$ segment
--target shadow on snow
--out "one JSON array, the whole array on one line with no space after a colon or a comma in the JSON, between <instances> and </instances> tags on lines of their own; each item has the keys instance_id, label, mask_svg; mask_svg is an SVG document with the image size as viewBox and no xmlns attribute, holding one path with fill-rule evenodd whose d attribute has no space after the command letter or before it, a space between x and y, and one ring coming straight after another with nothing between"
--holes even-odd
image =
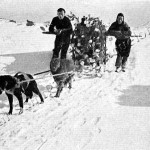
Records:
<instances>
[{"instance_id":1,"label":"shadow on snow","mask_svg":"<svg viewBox=\"0 0 150 150\"><path fill-rule=\"evenodd\" d=\"M15 61L6 67L6 72L9 74L14 74L19 71L26 72L26 73L35 74L35 73L47 70L49 70L49 66L52 53L53 52L49 52L45 51L47 52L39 52L25 53L17 54L5 55L7 60L7 56L11 56L15 58Z\"/></svg>"},{"instance_id":2,"label":"shadow on snow","mask_svg":"<svg viewBox=\"0 0 150 150\"><path fill-rule=\"evenodd\" d=\"M126 106L139 107L150 107L150 86L143 86L139 85L135 85L133 86L132 86L128 89L122 91L122 94L119 98L119 102L116 102L120 105Z\"/></svg>"}]
</instances>

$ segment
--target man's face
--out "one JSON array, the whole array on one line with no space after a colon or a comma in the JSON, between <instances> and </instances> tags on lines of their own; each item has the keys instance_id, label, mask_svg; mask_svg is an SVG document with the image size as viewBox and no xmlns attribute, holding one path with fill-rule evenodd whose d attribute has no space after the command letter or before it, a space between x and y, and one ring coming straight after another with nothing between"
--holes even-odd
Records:
<instances>
[{"instance_id":1,"label":"man's face","mask_svg":"<svg viewBox=\"0 0 150 150\"><path fill-rule=\"evenodd\" d=\"M122 16L118 16L117 20L118 22L118 24L122 24L124 17Z\"/></svg>"},{"instance_id":2,"label":"man's face","mask_svg":"<svg viewBox=\"0 0 150 150\"><path fill-rule=\"evenodd\" d=\"M61 12L57 12L58 17L61 21L64 17L65 15L65 12L63 11L59 11Z\"/></svg>"}]
</instances>

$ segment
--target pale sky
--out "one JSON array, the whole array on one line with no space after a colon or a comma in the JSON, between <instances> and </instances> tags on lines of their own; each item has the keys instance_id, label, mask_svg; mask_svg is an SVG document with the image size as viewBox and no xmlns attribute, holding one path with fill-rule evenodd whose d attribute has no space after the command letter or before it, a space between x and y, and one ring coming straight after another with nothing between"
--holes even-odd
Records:
<instances>
[{"instance_id":1,"label":"pale sky","mask_svg":"<svg viewBox=\"0 0 150 150\"><path fill-rule=\"evenodd\" d=\"M89 14L96 17L100 17L105 22L110 22L114 21L118 13L120 12L124 13L126 21L130 24L136 26L137 24L137 26L146 22L150 20L149 15L150 17L150 10L149 12L150 4L150 0L122 0L124 1L118 0L0 0L0 16L1 18L12 19L19 21L25 21L28 19L37 22L42 22L51 20L56 14L57 8L61 7L65 8L67 12L71 11L77 15L77 16L81 16Z\"/></svg>"}]
</instances>

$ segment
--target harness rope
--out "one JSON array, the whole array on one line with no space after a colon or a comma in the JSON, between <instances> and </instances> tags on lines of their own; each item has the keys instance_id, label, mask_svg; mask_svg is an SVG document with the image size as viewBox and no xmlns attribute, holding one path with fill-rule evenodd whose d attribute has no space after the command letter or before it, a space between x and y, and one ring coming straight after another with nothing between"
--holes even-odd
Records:
<instances>
[{"instance_id":1,"label":"harness rope","mask_svg":"<svg viewBox=\"0 0 150 150\"><path fill-rule=\"evenodd\" d=\"M19 84L24 83L30 81L32 81L40 79L49 78L47 77L38 77L40 78L26 80L18 82ZM73 73L75 71L69 71L71 72L66 72L58 74L52 75L50 75L50 77L59 76L60 75Z\"/></svg>"},{"instance_id":2,"label":"harness rope","mask_svg":"<svg viewBox=\"0 0 150 150\"><path fill-rule=\"evenodd\" d=\"M69 71L71 72L66 72L58 74L52 75L45 77L40 77L35 79L31 79L18 82L19 84L24 83L30 81L32 81L46 78L57 76L65 74L69 74L77 72L78 71ZM85 73L82 75L91 75L96 73ZM37 73L36 75L39 74L43 74L41 73ZM48 72L47 70L46 72ZM44 72L43 71L43 73L44 73Z\"/></svg>"}]
</instances>

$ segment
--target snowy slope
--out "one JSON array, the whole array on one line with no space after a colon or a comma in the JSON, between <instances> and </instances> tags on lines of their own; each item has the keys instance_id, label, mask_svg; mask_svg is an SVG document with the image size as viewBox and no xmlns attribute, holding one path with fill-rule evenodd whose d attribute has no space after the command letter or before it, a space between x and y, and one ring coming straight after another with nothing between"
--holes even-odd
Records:
<instances>
[{"instance_id":1,"label":"snowy slope","mask_svg":"<svg viewBox=\"0 0 150 150\"><path fill-rule=\"evenodd\" d=\"M1 32L0 41L0 45L1 49L0 54L24 53L33 52L45 51L49 51L53 49L54 35L50 35L46 36L47 35L41 33L44 32L39 28L42 27L47 31L48 29L44 25L39 23L34 26L26 26L26 22L18 23L10 22L9 20L1 19L0 20L0 34Z\"/></svg>"},{"instance_id":2,"label":"snowy slope","mask_svg":"<svg viewBox=\"0 0 150 150\"><path fill-rule=\"evenodd\" d=\"M8 110L8 101L4 95L0 95L0 149L3 150L60 150L149 150L150 144L149 140L150 136L150 108L149 110L150 102L150 98L149 94L150 90L150 50L150 36L146 33L147 35L145 39L134 40L135 43L132 48L127 67L127 71L124 73L115 73L114 65L116 56L110 59L106 67L106 71L101 78L92 76L84 76L80 78L76 77L71 90L64 88L60 98L52 98L56 91L55 85L49 74L43 75L43 79L37 80L40 89L45 99L45 104L39 104L39 98L35 96L24 108L24 112L22 115L18 115L18 104L17 100L13 101L15 105L13 115L9 116L5 114ZM6 56L7 60L5 59L0 59L0 65L2 74L7 73L7 69L8 65L17 60L15 56ZM43 36L38 30L37 32L36 27L25 27L24 30L28 33L32 32L35 36L37 33L34 43L42 47L43 41L40 43L36 42L36 38ZM5 48L10 44L5 44L4 49L6 49L7 53L12 53L16 52L15 48L20 47L19 42L16 47L10 46L12 49ZM114 48L113 42L108 40L107 47L112 52ZM54 87L50 96L49 87L51 83ZM22 44L22 52L26 52L26 44ZM36 48L30 47L29 52L36 51ZM15 29L22 28L22 26L18 27L14 27ZM33 69L29 67L31 73ZM27 41L26 40L22 40L23 43ZM32 42L30 40L29 47ZM17 36L12 38L17 39ZM28 36L22 37L27 38ZM5 56L0 56L2 58Z\"/></svg>"}]
</instances>

